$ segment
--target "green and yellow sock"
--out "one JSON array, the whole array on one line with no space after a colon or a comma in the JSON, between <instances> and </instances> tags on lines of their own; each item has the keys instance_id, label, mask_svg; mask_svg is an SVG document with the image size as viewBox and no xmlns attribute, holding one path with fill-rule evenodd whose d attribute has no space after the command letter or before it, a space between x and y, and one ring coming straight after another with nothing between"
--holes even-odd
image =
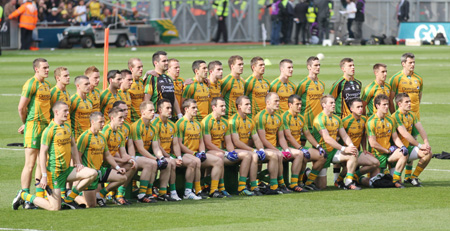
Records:
<instances>
[{"instance_id":1,"label":"green and yellow sock","mask_svg":"<svg viewBox=\"0 0 450 231\"><path fill-rule=\"evenodd\" d=\"M138 194L146 194L149 182L150 181L144 180L140 180L140 185Z\"/></svg>"},{"instance_id":2,"label":"green and yellow sock","mask_svg":"<svg viewBox=\"0 0 450 231\"><path fill-rule=\"evenodd\" d=\"M117 191L116 198L123 197L125 196L126 188L127 187L121 186L117 189Z\"/></svg>"},{"instance_id":3,"label":"green and yellow sock","mask_svg":"<svg viewBox=\"0 0 450 231\"><path fill-rule=\"evenodd\" d=\"M241 191L245 189L246 187L247 178L242 176L240 176L239 179L238 191Z\"/></svg>"},{"instance_id":4,"label":"green and yellow sock","mask_svg":"<svg viewBox=\"0 0 450 231\"><path fill-rule=\"evenodd\" d=\"M303 182L304 178L304 175L305 171L301 171L299 175L299 181Z\"/></svg>"},{"instance_id":5,"label":"green and yellow sock","mask_svg":"<svg viewBox=\"0 0 450 231\"><path fill-rule=\"evenodd\" d=\"M25 188L21 190L25 191L23 192L30 193L30 189L29 188Z\"/></svg>"},{"instance_id":6,"label":"green and yellow sock","mask_svg":"<svg viewBox=\"0 0 450 231\"><path fill-rule=\"evenodd\" d=\"M251 181L250 185L251 183L251 191L255 190L258 186L258 185L257 181Z\"/></svg>"},{"instance_id":7,"label":"green and yellow sock","mask_svg":"<svg viewBox=\"0 0 450 231\"><path fill-rule=\"evenodd\" d=\"M45 196L45 191L44 189L40 187L36 187L36 195L37 197L44 198Z\"/></svg>"},{"instance_id":8,"label":"green and yellow sock","mask_svg":"<svg viewBox=\"0 0 450 231\"><path fill-rule=\"evenodd\" d=\"M278 185L281 186L285 186L284 179L283 175L279 176L278 176L277 180L278 178Z\"/></svg>"},{"instance_id":9,"label":"green and yellow sock","mask_svg":"<svg viewBox=\"0 0 450 231\"><path fill-rule=\"evenodd\" d=\"M412 169L412 165L409 165L407 162L407 165L405 167L405 180L409 179L410 177L411 179Z\"/></svg>"},{"instance_id":10,"label":"green and yellow sock","mask_svg":"<svg viewBox=\"0 0 450 231\"><path fill-rule=\"evenodd\" d=\"M99 193L102 198L106 198L105 197L108 193L108 191L106 187L104 188L102 188Z\"/></svg>"},{"instance_id":11,"label":"green and yellow sock","mask_svg":"<svg viewBox=\"0 0 450 231\"><path fill-rule=\"evenodd\" d=\"M312 169L305 184L308 185L313 184L311 183L315 183L314 182L317 177L319 173L319 171L317 170Z\"/></svg>"},{"instance_id":12,"label":"green and yellow sock","mask_svg":"<svg viewBox=\"0 0 450 231\"><path fill-rule=\"evenodd\" d=\"M194 181L194 185L195 193L198 194L201 190L201 188L200 181L196 181L195 183Z\"/></svg>"},{"instance_id":13,"label":"green and yellow sock","mask_svg":"<svg viewBox=\"0 0 450 231\"><path fill-rule=\"evenodd\" d=\"M219 178L219 183L218 188L220 192L225 190L225 187L224 180L222 177L220 180Z\"/></svg>"},{"instance_id":14,"label":"green and yellow sock","mask_svg":"<svg viewBox=\"0 0 450 231\"><path fill-rule=\"evenodd\" d=\"M153 183L149 183L146 191L146 195L153 195Z\"/></svg>"},{"instance_id":15,"label":"green and yellow sock","mask_svg":"<svg viewBox=\"0 0 450 231\"><path fill-rule=\"evenodd\" d=\"M422 167L416 166L415 170L412 177L413 179L418 177L424 169Z\"/></svg>"},{"instance_id":16,"label":"green and yellow sock","mask_svg":"<svg viewBox=\"0 0 450 231\"><path fill-rule=\"evenodd\" d=\"M64 201L67 203L73 202L74 200L80 193L74 186L70 194L64 198Z\"/></svg>"},{"instance_id":17,"label":"green and yellow sock","mask_svg":"<svg viewBox=\"0 0 450 231\"><path fill-rule=\"evenodd\" d=\"M269 181L270 185L270 189L275 190L278 188L278 184L277 179L270 179L270 183Z\"/></svg>"},{"instance_id":18,"label":"green and yellow sock","mask_svg":"<svg viewBox=\"0 0 450 231\"><path fill-rule=\"evenodd\" d=\"M296 186L298 186L299 175L292 174L291 178L291 182L290 187L292 188Z\"/></svg>"},{"instance_id":19,"label":"green and yellow sock","mask_svg":"<svg viewBox=\"0 0 450 231\"><path fill-rule=\"evenodd\" d=\"M219 184L219 180L211 180L210 194L211 194L215 191L218 190Z\"/></svg>"},{"instance_id":20,"label":"green and yellow sock","mask_svg":"<svg viewBox=\"0 0 450 231\"><path fill-rule=\"evenodd\" d=\"M352 173L347 173L346 175L346 179L349 179L353 181L355 180L354 174Z\"/></svg>"},{"instance_id":21,"label":"green and yellow sock","mask_svg":"<svg viewBox=\"0 0 450 231\"><path fill-rule=\"evenodd\" d=\"M22 199L31 203L33 203L33 202L36 197L36 196L24 191L21 193L21 197Z\"/></svg>"},{"instance_id":22,"label":"green and yellow sock","mask_svg":"<svg viewBox=\"0 0 450 231\"><path fill-rule=\"evenodd\" d=\"M399 172L395 171L394 174L393 178L393 182L398 182L396 181L400 182L401 180L401 172Z\"/></svg>"},{"instance_id":23,"label":"green and yellow sock","mask_svg":"<svg viewBox=\"0 0 450 231\"><path fill-rule=\"evenodd\" d=\"M159 195L163 196L163 195L167 194L167 187L160 187L159 191Z\"/></svg>"}]
</instances>

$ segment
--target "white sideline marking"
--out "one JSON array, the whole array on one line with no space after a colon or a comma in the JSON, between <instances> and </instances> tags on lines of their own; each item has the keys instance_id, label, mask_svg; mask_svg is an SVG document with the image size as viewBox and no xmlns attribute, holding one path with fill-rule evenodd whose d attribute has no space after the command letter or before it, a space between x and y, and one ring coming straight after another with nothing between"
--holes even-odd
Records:
<instances>
[{"instance_id":1,"label":"white sideline marking","mask_svg":"<svg viewBox=\"0 0 450 231\"><path fill-rule=\"evenodd\" d=\"M23 151L24 149L25 148L20 149L8 148L0 148L0 150L4 150L19 151ZM1 231L1 227L0 229Z\"/></svg>"},{"instance_id":2,"label":"white sideline marking","mask_svg":"<svg viewBox=\"0 0 450 231\"><path fill-rule=\"evenodd\" d=\"M12 96L16 97L17 96L21 96L21 94L0 94L2 96Z\"/></svg>"},{"instance_id":3,"label":"white sideline marking","mask_svg":"<svg viewBox=\"0 0 450 231\"><path fill-rule=\"evenodd\" d=\"M40 231L42 230L30 229L21 229L7 228L0 228L0 230L8 230L23 231Z\"/></svg>"},{"instance_id":4,"label":"white sideline marking","mask_svg":"<svg viewBox=\"0 0 450 231\"><path fill-rule=\"evenodd\" d=\"M446 105L450 104L450 103L445 102L439 103L425 102L421 102L421 104L434 105Z\"/></svg>"},{"instance_id":5,"label":"white sideline marking","mask_svg":"<svg viewBox=\"0 0 450 231\"><path fill-rule=\"evenodd\" d=\"M436 169L429 169L425 168L424 170L435 171L450 172L450 170Z\"/></svg>"}]
</instances>

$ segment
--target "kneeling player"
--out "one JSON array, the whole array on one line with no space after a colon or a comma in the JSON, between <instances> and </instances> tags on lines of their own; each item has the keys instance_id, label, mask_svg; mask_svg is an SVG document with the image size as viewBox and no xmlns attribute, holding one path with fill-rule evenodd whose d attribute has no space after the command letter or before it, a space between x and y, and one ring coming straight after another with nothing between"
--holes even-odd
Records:
<instances>
[{"instance_id":1,"label":"kneeling player","mask_svg":"<svg viewBox=\"0 0 450 231\"><path fill-rule=\"evenodd\" d=\"M117 188L126 182L127 178L124 174L126 173L126 169L119 166L109 152L105 136L100 132L103 128L105 121L102 112L93 112L90 116L90 122L91 124L90 128L81 134L77 141L77 147L81 155L81 158L85 166L95 169L98 173L97 179L84 192L84 198L86 201L88 207L95 207L96 203L101 207L107 206L105 197L108 192ZM108 186L95 193L99 183L105 183L109 182ZM104 159L110 166L114 166L114 170L109 167L104 167Z\"/></svg>"},{"instance_id":2,"label":"kneeling player","mask_svg":"<svg viewBox=\"0 0 450 231\"><path fill-rule=\"evenodd\" d=\"M252 163L252 154L247 151L235 148L232 142L228 122L223 117L226 113L226 107L225 100L219 96L211 100L212 112L203 119L202 122L203 137L206 148L208 149L207 154L215 155L222 159L225 165L233 165L240 162L240 167L239 174L240 172L238 191L238 195L251 196L255 195L246 188L246 184L250 166ZM223 192L225 188L224 185L224 173L223 171L219 183L219 191Z\"/></svg>"},{"instance_id":3,"label":"kneeling player","mask_svg":"<svg viewBox=\"0 0 450 231\"><path fill-rule=\"evenodd\" d=\"M231 137L235 147L247 151L252 152L252 163L250 166L250 178L251 190L256 196L262 195L258 187L257 180L258 166L258 162L268 163L268 169L270 181L270 187L266 190L265 194L279 194L277 178L278 172L278 156L274 151L265 150L263 145L256 131L256 126L253 120L249 116L251 113L251 102L248 96L239 96L235 102L237 110L236 114L232 115L228 122L231 130Z\"/></svg>"},{"instance_id":4,"label":"kneeling player","mask_svg":"<svg viewBox=\"0 0 450 231\"><path fill-rule=\"evenodd\" d=\"M63 200L62 204L66 205L73 209L79 208L74 199L83 189L91 184L97 178L97 172L93 169L85 167L80 163L75 141L72 135L70 126L67 122L67 117L69 113L69 108L67 104L58 100L53 106L54 119L43 132L39 158L40 158L40 167L42 171L42 177L40 181L39 188L47 189L48 199L37 197L20 189L12 204L15 211L20 205L27 201L47 210L59 210L61 207L61 188L65 189L66 182L71 182L78 181L77 185L73 187L72 192ZM75 167L70 167L70 162L72 158Z\"/></svg>"},{"instance_id":5,"label":"kneeling player","mask_svg":"<svg viewBox=\"0 0 450 231\"><path fill-rule=\"evenodd\" d=\"M421 187L421 183L418 178L420 174L430 161L432 157L431 148L428 141L427 134L421 124L417 119L416 115L411 111L411 100L407 93L400 93L395 96L395 102L399 108L392 116L395 121L397 125L397 130L400 136L400 138L403 144L408 147L408 161L412 161L418 159L419 161L413 174L410 178L405 173L405 183L409 183L414 186ZM413 127L415 127L421 136L425 144L420 144L412 135ZM406 167L408 168L408 164Z\"/></svg>"},{"instance_id":6,"label":"kneeling player","mask_svg":"<svg viewBox=\"0 0 450 231\"><path fill-rule=\"evenodd\" d=\"M403 144L396 131L397 126L394 120L388 115L389 105L389 97L383 94L381 94L375 97L374 103L377 110L375 114L374 114L368 119L366 127L366 132L368 136L369 144L369 151L375 154L380 163L380 168L384 170L387 166L388 163L395 165L395 170L393 174L393 182L397 188L405 188L401 183L401 173L404 168L408 158L408 149ZM391 139L395 145L391 145Z\"/></svg>"},{"instance_id":7,"label":"kneeling player","mask_svg":"<svg viewBox=\"0 0 450 231\"><path fill-rule=\"evenodd\" d=\"M200 167L195 168L195 190L198 195L201 190L200 182L201 170L200 168L211 168L211 184L209 196L213 198L223 198L224 196L219 192L218 187L220 178L223 172L224 165L222 159L214 155L205 153L205 147L203 139L203 135L201 129L201 124L193 118L197 115L198 110L196 101L192 99L188 99L183 102L182 107L185 111L185 115L177 121L177 133L176 137L178 138L182 153L184 153L183 158L183 163L185 162L185 158L191 161L200 162ZM186 182L185 199L197 199L199 198L192 195L192 181L189 182L186 175ZM193 157L197 157L197 160L193 160Z\"/></svg>"}]
</instances>

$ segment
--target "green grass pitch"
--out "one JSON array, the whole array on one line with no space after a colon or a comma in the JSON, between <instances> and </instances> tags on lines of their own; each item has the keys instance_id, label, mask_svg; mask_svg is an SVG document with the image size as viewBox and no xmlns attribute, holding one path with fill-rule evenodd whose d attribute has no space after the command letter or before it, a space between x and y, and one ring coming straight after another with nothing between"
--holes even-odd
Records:
<instances>
[{"instance_id":1,"label":"green grass pitch","mask_svg":"<svg viewBox=\"0 0 450 231\"><path fill-rule=\"evenodd\" d=\"M103 49L72 49L72 50L4 51L0 59L0 127L0 230L12 229L61 230L90 229L101 230L296 230L302 229L325 230L448 230L448 215L450 211L450 161L433 159L421 176L424 188L388 189L364 189L360 191L350 191L336 190L332 184L332 171L328 171L328 189L321 192L247 198L236 196L226 199L211 199L197 202L187 201L176 203L158 203L153 205L134 204L128 207L118 207L112 204L107 208L101 208L73 211L47 212L42 210L28 211L21 209L13 212L11 202L20 186L20 176L24 161L24 153L22 149L6 147L7 143L22 142L23 137L16 132L21 124L17 110L21 88L25 81L33 75L32 61L41 56L48 60L51 70L48 80L54 85L53 70L59 66L68 66L72 79L81 74L87 66L94 65L103 70ZM421 121L427 131L434 154L450 149L450 116L449 87L450 47L444 46L413 47L397 46L367 46L337 47L302 46L275 46L263 47L258 45L225 46L143 47L133 51L128 48L111 48L109 55L109 69L125 69L129 58L138 57L143 60L145 70L152 69L151 56L156 50L166 50L170 58L180 59L182 78L194 77L190 66L194 60L201 59L206 61L219 60L224 64L224 76L230 72L226 62L229 56L238 54L244 57L245 67L243 77L251 75L249 63L252 56L261 56L271 61L272 65L266 67L265 77L271 81L279 75L278 63L283 57L294 60L294 76L291 80L296 84L307 75L306 62L307 57L321 53L325 54L319 78L325 82L327 92L332 83L342 75L338 62L345 57L353 57L356 67L356 78L362 81L364 86L373 80L372 66L378 62L387 63L389 77L401 69L400 56L407 51L416 54L416 72L422 75L424 80L423 100L421 106ZM76 88L70 84L69 93L73 94Z\"/></svg>"}]
</instances>

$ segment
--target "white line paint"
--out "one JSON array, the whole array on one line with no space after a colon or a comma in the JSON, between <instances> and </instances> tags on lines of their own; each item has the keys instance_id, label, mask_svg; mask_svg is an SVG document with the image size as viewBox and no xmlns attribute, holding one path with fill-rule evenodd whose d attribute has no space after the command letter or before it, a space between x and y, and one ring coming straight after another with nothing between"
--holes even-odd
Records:
<instances>
[{"instance_id":1,"label":"white line paint","mask_svg":"<svg viewBox=\"0 0 450 231\"><path fill-rule=\"evenodd\" d=\"M424 171L428 171L426 170L431 171L437 171L446 172L450 172L450 170L438 169L431 169L425 168Z\"/></svg>"},{"instance_id":2,"label":"white line paint","mask_svg":"<svg viewBox=\"0 0 450 231\"><path fill-rule=\"evenodd\" d=\"M0 230L7 230L22 231L40 231L42 230L30 229L21 229L7 228L0 228Z\"/></svg>"},{"instance_id":3,"label":"white line paint","mask_svg":"<svg viewBox=\"0 0 450 231\"><path fill-rule=\"evenodd\" d=\"M15 96L13 97L21 96L21 94L0 94L0 96Z\"/></svg>"},{"instance_id":4,"label":"white line paint","mask_svg":"<svg viewBox=\"0 0 450 231\"><path fill-rule=\"evenodd\" d=\"M421 104L434 105L449 105L450 103L446 102L439 103L427 102L421 102Z\"/></svg>"},{"instance_id":5,"label":"white line paint","mask_svg":"<svg viewBox=\"0 0 450 231\"><path fill-rule=\"evenodd\" d=\"M24 149L23 148L21 149L7 148L0 148L0 150L5 150L18 151L23 151Z\"/></svg>"}]
</instances>

